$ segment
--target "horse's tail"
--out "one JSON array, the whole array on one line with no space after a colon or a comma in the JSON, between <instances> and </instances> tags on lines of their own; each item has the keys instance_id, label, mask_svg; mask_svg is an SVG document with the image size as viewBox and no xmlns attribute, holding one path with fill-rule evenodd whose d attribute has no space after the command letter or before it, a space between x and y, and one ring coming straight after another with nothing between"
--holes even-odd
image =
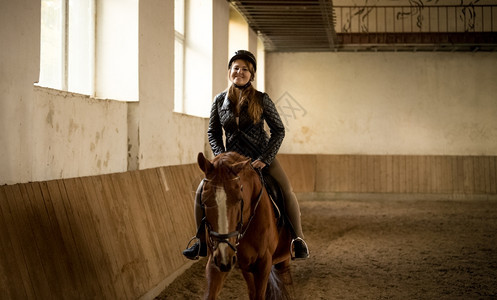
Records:
<instances>
[{"instance_id":1,"label":"horse's tail","mask_svg":"<svg viewBox=\"0 0 497 300\"><path fill-rule=\"evenodd\" d=\"M292 299L289 289L292 290L292 279L289 264L282 266L273 266L270 273L269 277L268 284L266 291L266 299L271 300L281 299L283 300Z\"/></svg>"}]
</instances>

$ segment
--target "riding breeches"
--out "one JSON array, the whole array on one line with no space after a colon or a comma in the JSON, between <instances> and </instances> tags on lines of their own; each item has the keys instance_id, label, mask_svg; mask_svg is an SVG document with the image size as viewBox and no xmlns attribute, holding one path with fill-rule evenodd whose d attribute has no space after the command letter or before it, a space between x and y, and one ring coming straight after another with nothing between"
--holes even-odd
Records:
<instances>
[{"instance_id":1,"label":"riding breeches","mask_svg":"<svg viewBox=\"0 0 497 300\"><path fill-rule=\"evenodd\" d=\"M269 173L279 184L281 188L284 195L285 203L285 208L287 216L298 238L299 237L304 238L301 225L301 217L300 208L296 196L293 191L290 181L286 174L284 170L277 159L275 158L272 163L269 167Z\"/></svg>"}]
</instances>

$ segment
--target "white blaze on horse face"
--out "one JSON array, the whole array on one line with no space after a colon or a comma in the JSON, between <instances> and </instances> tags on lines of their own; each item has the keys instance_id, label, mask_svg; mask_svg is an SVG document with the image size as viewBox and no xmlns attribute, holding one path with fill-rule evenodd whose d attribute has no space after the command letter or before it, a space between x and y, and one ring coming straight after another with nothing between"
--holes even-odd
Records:
<instances>
[{"instance_id":1,"label":"white blaze on horse face","mask_svg":"<svg viewBox=\"0 0 497 300\"><path fill-rule=\"evenodd\" d=\"M218 232L221 234L225 234L229 233L229 226L227 210L227 196L225 190L222 188L218 188L216 191L216 199L218 210ZM218 246L222 256L222 263L227 264L228 259L225 254L225 251L228 246L226 243L220 243Z\"/></svg>"}]
</instances>

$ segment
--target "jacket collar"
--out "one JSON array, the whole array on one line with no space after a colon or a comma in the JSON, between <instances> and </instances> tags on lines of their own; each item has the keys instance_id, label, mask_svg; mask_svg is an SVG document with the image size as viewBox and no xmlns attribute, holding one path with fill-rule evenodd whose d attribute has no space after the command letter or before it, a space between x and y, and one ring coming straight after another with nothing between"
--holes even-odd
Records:
<instances>
[{"instance_id":1,"label":"jacket collar","mask_svg":"<svg viewBox=\"0 0 497 300\"><path fill-rule=\"evenodd\" d=\"M222 110L230 110L231 101L228 98L228 94L226 91L224 98L223 103L221 107Z\"/></svg>"}]
</instances>

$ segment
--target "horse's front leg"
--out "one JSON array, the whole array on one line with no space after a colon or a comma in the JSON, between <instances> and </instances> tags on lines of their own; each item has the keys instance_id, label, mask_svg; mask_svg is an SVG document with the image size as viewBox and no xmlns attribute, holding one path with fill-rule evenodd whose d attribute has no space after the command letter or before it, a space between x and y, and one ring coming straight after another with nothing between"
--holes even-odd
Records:
<instances>
[{"instance_id":1,"label":"horse's front leg","mask_svg":"<svg viewBox=\"0 0 497 300\"><path fill-rule=\"evenodd\" d=\"M206 266L206 272L207 288L204 295L204 299L209 300L217 299L218 296L223 286L227 276L230 272L222 272L216 267L212 261L212 256L210 256Z\"/></svg>"},{"instance_id":2,"label":"horse's front leg","mask_svg":"<svg viewBox=\"0 0 497 300\"><path fill-rule=\"evenodd\" d=\"M242 274L246 282L248 290L249 299L254 299L255 295L256 287L255 289L254 275L252 272L244 270L242 270Z\"/></svg>"},{"instance_id":3,"label":"horse's front leg","mask_svg":"<svg viewBox=\"0 0 497 300\"><path fill-rule=\"evenodd\" d=\"M259 300L260 299L265 299L269 276L271 271L272 265L271 255L267 254L263 259L258 260L253 271L254 286L255 290L253 295L249 295L251 300L255 299Z\"/></svg>"}]
</instances>

